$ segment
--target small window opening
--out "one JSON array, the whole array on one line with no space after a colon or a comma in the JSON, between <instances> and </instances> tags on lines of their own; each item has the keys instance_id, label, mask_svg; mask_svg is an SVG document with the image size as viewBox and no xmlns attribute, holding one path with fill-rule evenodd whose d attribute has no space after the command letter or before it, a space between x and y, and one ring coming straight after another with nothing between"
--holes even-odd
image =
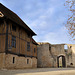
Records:
<instances>
[{"instance_id":1,"label":"small window opening","mask_svg":"<svg viewBox=\"0 0 75 75\"><path fill-rule=\"evenodd\" d=\"M15 31L16 31L16 26L12 25L12 30Z\"/></svg>"},{"instance_id":2,"label":"small window opening","mask_svg":"<svg viewBox=\"0 0 75 75\"><path fill-rule=\"evenodd\" d=\"M29 59L27 59L27 64L29 64Z\"/></svg>"},{"instance_id":3,"label":"small window opening","mask_svg":"<svg viewBox=\"0 0 75 75\"><path fill-rule=\"evenodd\" d=\"M70 65L73 65L73 63L70 63Z\"/></svg>"},{"instance_id":4,"label":"small window opening","mask_svg":"<svg viewBox=\"0 0 75 75\"><path fill-rule=\"evenodd\" d=\"M49 46L49 50L51 50L51 46Z\"/></svg>"},{"instance_id":5,"label":"small window opening","mask_svg":"<svg viewBox=\"0 0 75 75\"><path fill-rule=\"evenodd\" d=\"M30 38L30 34L27 34L27 37Z\"/></svg>"},{"instance_id":6,"label":"small window opening","mask_svg":"<svg viewBox=\"0 0 75 75\"><path fill-rule=\"evenodd\" d=\"M15 57L13 57L13 65L15 62Z\"/></svg>"},{"instance_id":7,"label":"small window opening","mask_svg":"<svg viewBox=\"0 0 75 75\"><path fill-rule=\"evenodd\" d=\"M34 47L34 52L35 54L36 50Z\"/></svg>"},{"instance_id":8,"label":"small window opening","mask_svg":"<svg viewBox=\"0 0 75 75\"><path fill-rule=\"evenodd\" d=\"M16 37L14 36L12 36L12 47L16 48Z\"/></svg>"},{"instance_id":9,"label":"small window opening","mask_svg":"<svg viewBox=\"0 0 75 75\"><path fill-rule=\"evenodd\" d=\"M64 49L67 50L68 50L68 46L66 45L64 45Z\"/></svg>"},{"instance_id":10,"label":"small window opening","mask_svg":"<svg viewBox=\"0 0 75 75\"><path fill-rule=\"evenodd\" d=\"M69 47L72 48L72 46Z\"/></svg>"},{"instance_id":11,"label":"small window opening","mask_svg":"<svg viewBox=\"0 0 75 75\"><path fill-rule=\"evenodd\" d=\"M30 42L27 42L27 51L30 51Z\"/></svg>"}]
</instances>

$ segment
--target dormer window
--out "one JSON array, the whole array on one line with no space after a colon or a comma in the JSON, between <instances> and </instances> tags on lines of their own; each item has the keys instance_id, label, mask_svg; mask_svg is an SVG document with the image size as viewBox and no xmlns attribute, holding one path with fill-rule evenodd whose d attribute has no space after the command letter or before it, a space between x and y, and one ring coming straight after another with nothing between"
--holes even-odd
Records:
<instances>
[{"instance_id":1,"label":"dormer window","mask_svg":"<svg viewBox=\"0 0 75 75\"><path fill-rule=\"evenodd\" d=\"M12 25L12 30L15 31L16 31L16 26Z\"/></svg>"}]
</instances>

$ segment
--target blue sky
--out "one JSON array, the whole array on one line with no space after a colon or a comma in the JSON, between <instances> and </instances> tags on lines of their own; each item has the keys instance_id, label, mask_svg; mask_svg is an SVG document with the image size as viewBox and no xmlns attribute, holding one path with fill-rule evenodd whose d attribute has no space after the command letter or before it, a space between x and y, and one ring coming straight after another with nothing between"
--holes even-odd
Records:
<instances>
[{"instance_id":1,"label":"blue sky","mask_svg":"<svg viewBox=\"0 0 75 75\"><path fill-rule=\"evenodd\" d=\"M52 44L56 44L67 43L71 44L69 43L74 44L75 42L73 41L71 41L71 39L68 33L66 32L68 32L66 28L65 29L66 20L67 22L69 12L67 8L64 6L65 0L0 0L0 2L10 9L14 12L28 25L37 35L37 36L32 37L38 42L48 42Z\"/></svg>"}]
</instances>

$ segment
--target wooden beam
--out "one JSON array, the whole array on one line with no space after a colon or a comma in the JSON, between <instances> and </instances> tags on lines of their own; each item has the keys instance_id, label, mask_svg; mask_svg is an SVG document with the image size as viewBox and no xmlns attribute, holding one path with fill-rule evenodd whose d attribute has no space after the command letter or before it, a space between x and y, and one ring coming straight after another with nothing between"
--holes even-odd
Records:
<instances>
[{"instance_id":1,"label":"wooden beam","mask_svg":"<svg viewBox=\"0 0 75 75\"><path fill-rule=\"evenodd\" d=\"M5 46L5 52L7 55L8 49L8 23L7 25L6 20L4 20L4 24L6 27L6 35Z\"/></svg>"}]
</instances>

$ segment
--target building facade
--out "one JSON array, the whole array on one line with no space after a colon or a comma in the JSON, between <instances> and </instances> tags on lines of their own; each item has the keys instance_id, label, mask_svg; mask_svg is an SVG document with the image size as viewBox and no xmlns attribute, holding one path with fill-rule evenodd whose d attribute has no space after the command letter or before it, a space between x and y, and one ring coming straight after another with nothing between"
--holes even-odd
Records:
<instances>
[{"instance_id":1,"label":"building facade","mask_svg":"<svg viewBox=\"0 0 75 75\"><path fill-rule=\"evenodd\" d=\"M31 38L35 35L36 35L21 19L13 12L0 3L0 68L5 68L9 69L10 68L36 68L37 66L37 44L33 38Z\"/></svg>"},{"instance_id":2,"label":"building facade","mask_svg":"<svg viewBox=\"0 0 75 75\"><path fill-rule=\"evenodd\" d=\"M74 61L75 57L75 45L73 44L52 44L43 42L39 42L41 43L37 43L39 44L38 47L38 52L37 50L38 54L37 56L38 58L37 66L39 67L43 67L45 68L48 67L46 68L51 67L49 68L53 67L51 68L56 67L75 67L75 59ZM67 47L65 50L65 45Z\"/></svg>"}]
</instances>

